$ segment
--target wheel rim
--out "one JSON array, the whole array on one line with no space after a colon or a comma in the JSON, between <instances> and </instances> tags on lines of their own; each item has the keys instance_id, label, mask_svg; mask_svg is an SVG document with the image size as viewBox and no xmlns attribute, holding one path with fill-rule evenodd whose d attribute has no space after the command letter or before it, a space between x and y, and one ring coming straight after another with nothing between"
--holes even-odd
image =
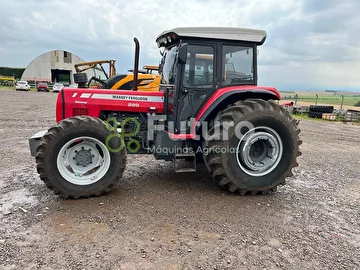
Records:
<instances>
[{"instance_id":1,"label":"wheel rim","mask_svg":"<svg viewBox=\"0 0 360 270\"><path fill-rule=\"evenodd\" d=\"M104 144L95 138L87 137L78 137L71 140L64 145L59 152L57 158L57 165L59 172L64 179L69 182L76 185L90 185L100 180L107 172L110 166L110 153Z\"/></svg>"},{"instance_id":2,"label":"wheel rim","mask_svg":"<svg viewBox=\"0 0 360 270\"><path fill-rule=\"evenodd\" d=\"M277 132L271 128L261 126L263 127L257 127L248 131L240 140L237 146L237 161L240 167L243 171L249 175L254 176L262 176L267 174L274 170L280 162L283 152L283 144L281 138Z\"/></svg>"}]
</instances>

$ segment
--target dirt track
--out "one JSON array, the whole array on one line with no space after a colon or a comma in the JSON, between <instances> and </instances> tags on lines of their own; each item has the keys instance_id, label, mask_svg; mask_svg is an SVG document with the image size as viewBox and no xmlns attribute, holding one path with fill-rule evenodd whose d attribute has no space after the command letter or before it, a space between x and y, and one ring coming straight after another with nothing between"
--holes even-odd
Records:
<instances>
[{"instance_id":1,"label":"dirt track","mask_svg":"<svg viewBox=\"0 0 360 270\"><path fill-rule=\"evenodd\" d=\"M123 179L111 193L98 198L75 200L64 200L54 195L45 187L36 173L35 160L30 156L27 138L37 131L48 128L54 123L56 93L19 92L0 90L0 134L2 142L0 149L0 269L230 269L360 269L360 169L359 162L360 126L320 121L301 121L302 156L292 178L274 194L267 196L236 196L221 189L209 176L204 168L195 174L174 174L172 164L154 160L151 156L130 156Z\"/></svg>"}]
</instances>

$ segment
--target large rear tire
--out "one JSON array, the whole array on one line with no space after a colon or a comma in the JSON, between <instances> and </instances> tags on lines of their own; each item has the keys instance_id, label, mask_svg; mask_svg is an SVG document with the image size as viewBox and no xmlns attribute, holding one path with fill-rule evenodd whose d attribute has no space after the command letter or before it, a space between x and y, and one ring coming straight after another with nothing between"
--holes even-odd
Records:
<instances>
[{"instance_id":1,"label":"large rear tire","mask_svg":"<svg viewBox=\"0 0 360 270\"><path fill-rule=\"evenodd\" d=\"M292 118L288 112L274 102L257 99L255 100L245 100L231 106L224 110L212 126L209 131L212 138L205 141L204 150L204 158L214 178L223 186L232 192L236 192L242 195L249 193L253 195L259 193L264 195L271 191L275 191L278 185L285 185L285 178L292 176L292 168L298 166L296 159L300 155L299 146L302 142L299 138L300 131L297 125L296 120Z\"/></svg>"},{"instance_id":2,"label":"large rear tire","mask_svg":"<svg viewBox=\"0 0 360 270\"><path fill-rule=\"evenodd\" d=\"M63 120L49 130L42 138L37 149L36 161L37 165L37 170L47 187L53 190L55 194L59 194L65 198L75 198L95 196L99 196L111 190L118 179L122 177L126 164L126 148L116 132L112 128L108 128L100 119L86 116L78 116Z\"/></svg>"}]
</instances>

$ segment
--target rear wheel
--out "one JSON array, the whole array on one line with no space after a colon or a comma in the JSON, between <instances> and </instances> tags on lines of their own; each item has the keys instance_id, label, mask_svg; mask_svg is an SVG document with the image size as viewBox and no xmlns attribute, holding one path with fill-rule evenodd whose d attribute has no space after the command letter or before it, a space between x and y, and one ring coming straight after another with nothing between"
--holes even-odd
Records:
<instances>
[{"instance_id":1,"label":"rear wheel","mask_svg":"<svg viewBox=\"0 0 360 270\"><path fill-rule=\"evenodd\" d=\"M114 132L109 130L100 119L84 116L80 116L63 120L53 127L43 136L37 149L37 154L36 158L37 166L37 170L47 187L53 190L55 194L60 194L66 198L74 198L94 196L99 196L110 190L122 175L125 169L126 161L126 147L124 147L123 142Z\"/></svg>"},{"instance_id":2,"label":"rear wheel","mask_svg":"<svg viewBox=\"0 0 360 270\"><path fill-rule=\"evenodd\" d=\"M212 127L209 132L213 139L205 141L205 160L214 178L218 180L220 184L232 192L237 192L244 196L246 193L255 194L259 193L266 194L270 191L275 191L278 185L285 184L285 178L292 176L292 168L298 165L295 159L302 153L298 150L301 142L298 136L300 132L294 119L282 108L274 102L261 100L248 100L242 101L224 110L221 114L219 120Z\"/></svg>"}]
</instances>

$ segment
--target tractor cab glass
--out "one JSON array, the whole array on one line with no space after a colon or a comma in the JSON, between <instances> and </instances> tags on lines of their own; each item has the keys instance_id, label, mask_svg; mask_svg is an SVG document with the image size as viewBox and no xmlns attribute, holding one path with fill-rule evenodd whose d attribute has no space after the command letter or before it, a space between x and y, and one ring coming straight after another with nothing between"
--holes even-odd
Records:
<instances>
[{"instance_id":1,"label":"tractor cab glass","mask_svg":"<svg viewBox=\"0 0 360 270\"><path fill-rule=\"evenodd\" d=\"M214 65L214 48L210 46L196 45L189 45L188 48L187 57L183 79L183 86L186 88L209 88L213 87L214 77L213 67Z\"/></svg>"},{"instance_id":2,"label":"tractor cab glass","mask_svg":"<svg viewBox=\"0 0 360 270\"><path fill-rule=\"evenodd\" d=\"M164 84L170 84L174 85L175 83L177 72L178 49L178 46L174 46L165 50L164 53L161 64L160 63L161 77L161 83Z\"/></svg>"},{"instance_id":3,"label":"tractor cab glass","mask_svg":"<svg viewBox=\"0 0 360 270\"><path fill-rule=\"evenodd\" d=\"M223 60L222 69L222 81L221 85L224 86L238 84L255 84L253 62L254 64L254 51L253 47L235 46L230 46L224 45L223 47L222 62Z\"/></svg>"}]
</instances>

